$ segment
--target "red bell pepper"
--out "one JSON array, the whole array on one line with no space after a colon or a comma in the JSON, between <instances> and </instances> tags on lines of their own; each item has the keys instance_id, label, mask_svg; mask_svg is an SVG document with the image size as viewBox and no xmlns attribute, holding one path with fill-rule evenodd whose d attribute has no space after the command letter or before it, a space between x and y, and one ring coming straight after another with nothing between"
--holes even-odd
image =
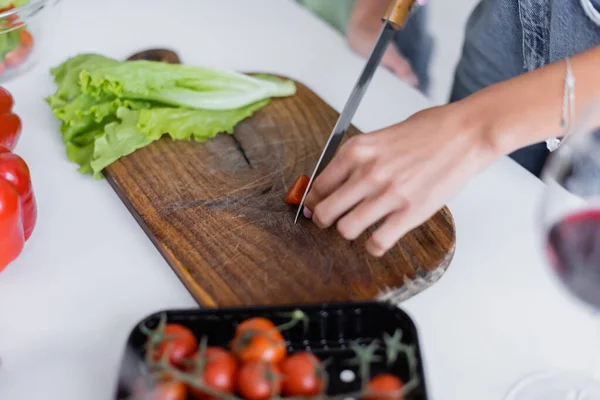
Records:
<instances>
[{"instance_id":1,"label":"red bell pepper","mask_svg":"<svg viewBox=\"0 0 600 400\"><path fill-rule=\"evenodd\" d=\"M21 120L19 116L13 113L13 109L14 101L12 95L4 88L0 87L0 145L5 147L11 151L14 149L20 137L22 126Z\"/></svg>"},{"instance_id":2,"label":"red bell pepper","mask_svg":"<svg viewBox=\"0 0 600 400\"><path fill-rule=\"evenodd\" d=\"M17 258L21 252L26 242L32 234L37 218L37 207L31 181L29 168L23 159L3 146L0 146L0 271Z\"/></svg>"}]
</instances>

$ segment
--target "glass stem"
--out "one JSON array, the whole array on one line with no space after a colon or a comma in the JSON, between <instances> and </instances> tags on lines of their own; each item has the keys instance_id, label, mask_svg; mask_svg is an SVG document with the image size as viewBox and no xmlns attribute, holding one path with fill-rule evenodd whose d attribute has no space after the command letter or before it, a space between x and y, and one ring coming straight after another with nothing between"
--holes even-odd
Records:
<instances>
[{"instance_id":1,"label":"glass stem","mask_svg":"<svg viewBox=\"0 0 600 400\"><path fill-rule=\"evenodd\" d=\"M596 380L600 381L600 311L595 314L595 323L596 327L594 347L592 353L592 372L593 376Z\"/></svg>"}]
</instances>

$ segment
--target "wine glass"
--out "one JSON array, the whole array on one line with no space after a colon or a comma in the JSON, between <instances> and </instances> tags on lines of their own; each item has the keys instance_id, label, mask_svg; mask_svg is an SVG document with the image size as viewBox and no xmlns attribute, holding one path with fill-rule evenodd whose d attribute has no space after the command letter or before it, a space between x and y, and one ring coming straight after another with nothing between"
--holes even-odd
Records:
<instances>
[{"instance_id":1,"label":"wine glass","mask_svg":"<svg viewBox=\"0 0 600 400\"><path fill-rule=\"evenodd\" d=\"M542 173L542 178L547 185L542 198L538 222L546 258L555 275L571 295L580 300L581 304L588 307L596 313L600 313L600 101L595 101L576 123L562 141L559 148L550 155ZM593 400L600 399L600 380L591 369L588 373L579 373L558 370L530 375L516 384L508 393L506 400Z\"/></svg>"}]
</instances>

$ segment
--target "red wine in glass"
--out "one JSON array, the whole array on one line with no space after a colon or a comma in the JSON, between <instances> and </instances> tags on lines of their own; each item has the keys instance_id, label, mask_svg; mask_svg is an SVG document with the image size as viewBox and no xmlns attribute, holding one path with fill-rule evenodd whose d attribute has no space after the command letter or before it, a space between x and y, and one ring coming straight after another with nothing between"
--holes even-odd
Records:
<instances>
[{"instance_id":1,"label":"red wine in glass","mask_svg":"<svg viewBox=\"0 0 600 400\"><path fill-rule=\"evenodd\" d=\"M536 221L548 264L566 289L567 293L581 301L589 310L592 321L600 311L600 97L581 116L557 151L551 154L542 174L546 185L540 202ZM558 368L539 371L523 377L509 391L505 400L600 400L600 371L594 359L575 370ZM594 356L600 349L592 343L589 355Z\"/></svg>"},{"instance_id":2,"label":"red wine in glass","mask_svg":"<svg viewBox=\"0 0 600 400\"><path fill-rule=\"evenodd\" d=\"M583 210L569 215L554 225L548 233L549 259L558 276L570 292L593 307L600 309L600 208Z\"/></svg>"}]
</instances>

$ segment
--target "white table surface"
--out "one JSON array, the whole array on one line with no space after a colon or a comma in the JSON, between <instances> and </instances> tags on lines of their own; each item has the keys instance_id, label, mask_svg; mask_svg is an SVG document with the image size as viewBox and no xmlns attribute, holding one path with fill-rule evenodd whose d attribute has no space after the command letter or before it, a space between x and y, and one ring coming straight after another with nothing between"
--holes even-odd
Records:
<instances>
[{"instance_id":1,"label":"white table surface","mask_svg":"<svg viewBox=\"0 0 600 400\"><path fill-rule=\"evenodd\" d=\"M16 98L16 110L25 122L23 136L15 151L26 159L32 172L39 209L39 219L34 234L19 258L0 274L0 399L103 400L112 398L124 344L131 328L143 317L160 309L197 306L194 301L107 183L82 176L66 158L57 125L43 98L55 90L47 70L67 57L82 52L98 52L121 59L143 48L166 46L178 51L184 62L249 71L262 71L288 75L306 84L339 111L363 65L337 33L289 0L181 0L168 2L151 0L64 0L55 12L56 27L43 59L29 74L6 85ZM507 158L492 165L448 203L457 223L457 252L448 272L436 285L401 305L414 319L419 329L431 399L500 400L518 377L539 369L554 366L588 368L590 355L598 349L591 316L555 282L538 250L534 225L535 210L544 186ZM366 132L396 122L429 105L427 100L382 69L376 75L354 121L358 128Z\"/></svg>"}]
</instances>

